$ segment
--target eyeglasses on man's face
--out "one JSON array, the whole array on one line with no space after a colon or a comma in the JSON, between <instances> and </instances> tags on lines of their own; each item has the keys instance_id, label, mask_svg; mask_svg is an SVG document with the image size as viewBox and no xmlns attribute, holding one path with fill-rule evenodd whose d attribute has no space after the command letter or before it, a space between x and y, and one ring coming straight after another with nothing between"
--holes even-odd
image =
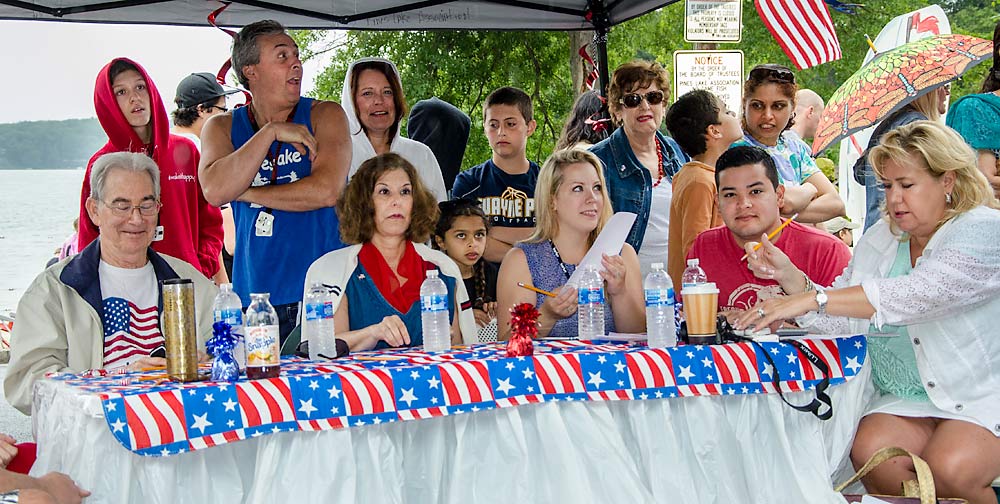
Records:
<instances>
[{"instance_id":1,"label":"eyeglasses on man's face","mask_svg":"<svg viewBox=\"0 0 1000 504\"><path fill-rule=\"evenodd\" d=\"M632 93L626 94L622 96L621 103L627 108L637 108L642 102L644 100L652 106L662 103L664 99L664 92L659 90L654 90L644 94Z\"/></svg>"},{"instance_id":2,"label":"eyeglasses on man's face","mask_svg":"<svg viewBox=\"0 0 1000 504\"><path fill-rule=\"evenodd\" d=\"M228 108L224 106L210 105L208 105L204 107L205 112L210 112L214 109L219 109L220 113L224 113L228 112Z\"/></svg>"},{"instance_id":3,"label":"eyeglasses on man's face","mask_svg":"<svg viewBox=\"0 0 1000 504\"><path fill-rule=\"evenodd\" d=\"M131 202L118 200L109 203L102 201L105 206L109 208L116 217L130 217L137 208L140 214L147 217L156 215L162 206L161 202L154 200L145 200L135 206Z\"/></svg>"}]
</instances>

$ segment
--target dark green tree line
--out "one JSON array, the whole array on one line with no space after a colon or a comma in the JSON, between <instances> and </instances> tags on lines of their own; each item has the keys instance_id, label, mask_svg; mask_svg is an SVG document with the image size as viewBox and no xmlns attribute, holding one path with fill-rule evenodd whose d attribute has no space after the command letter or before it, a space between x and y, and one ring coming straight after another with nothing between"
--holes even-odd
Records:
<instances>
[{"instance_id":1,"label":"dark green tree line","mask_svg":"<svg viewBox=\"0 0 1000 504\"><path fill-rule=\"evenodd\" d=\"M0 169L53 169L74 168L85 166L90 157L108 140L97 119L71 119L62 121L36 121L0 124Z\"/></svg>"},{"instance_id":2,"label":"dark green tree line","mask_svg":"<svg viewBox=\"0 0 1000 504\"><path fill-rule=\"evenodd\" d=\"M528 92L534 100L538 129L528 144L528 158L542 161L551 151L577 91L572 84L569 61L580 61L567 33L557 32L457 31L368 32L353 31L346 33L331 63L317 79L316 97L339 101L345 72L350 62L363 57L381 56L391 60L399 67L408 103L434 96L450 102L467 112L473 120L473 129L463 166L471 166L488 158L490 151L482 131L482 101L491 90L504 85L518 86ZM909 0L884 0L865 3L866 7L856 16L830 10L844 54L841 60L798 72L799 85L813 90L828 98L844 80L859 68L868 49L864 34L875 37L884 25L894 17L927 6L929 2ZM614 27L609 36L608 50L610 69L633 58L655 59L671 71L673 51L694 48L683 40L683 3L679 2ZM738 44L720 44L718 48L743 50L747 67L766 62L792 65L758 17L751 0L743 0L744 39ZM949 0L942 5L949 14L953 31L988 38L998 18L997 0ZM983 64L972 70L953 87L953 98L977 91L989 64ZM302 46L318 51L319 34L299 31L296 36Z\"/></svg>"}]
</instances>

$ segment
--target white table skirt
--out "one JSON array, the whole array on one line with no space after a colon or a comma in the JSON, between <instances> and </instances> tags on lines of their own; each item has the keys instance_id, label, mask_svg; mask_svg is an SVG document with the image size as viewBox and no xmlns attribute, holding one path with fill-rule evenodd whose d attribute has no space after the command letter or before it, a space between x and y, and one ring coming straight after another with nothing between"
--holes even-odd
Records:
<instances>
[{"instance_id":1,"label":"white table skirt","mask_svg":"<svg viewBox=\"0 0 1000 504\"><path fill-rule=\"evenodd\" d=\"M853 380L830 388L835 417L827 422L789 408L774 394L646 400L544 403L422 420L317 432L280 433L169 457L143 457L126 450L112 437L96 396L80 396L62 382L42 380L36 385L34 422L39 451L32 475L56 471L68 473L83 487L93 492L87 503L301 503L324 502L406 503L524 502L635 503L639 502L839 504L846 501L831 489L831 480L850 474L848 456L855 429L871 397L870 367L867 363ZM809 402L813 392L786 395L795 404Z\"/></svg>"}]
</instances>

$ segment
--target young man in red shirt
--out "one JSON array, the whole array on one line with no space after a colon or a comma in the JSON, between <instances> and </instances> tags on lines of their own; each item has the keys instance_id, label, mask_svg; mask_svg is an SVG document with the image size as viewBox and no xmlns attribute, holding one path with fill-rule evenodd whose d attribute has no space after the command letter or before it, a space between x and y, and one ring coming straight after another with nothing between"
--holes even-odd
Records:
<instances>
[{"instance_id":1,"label":"young man in red shirt","mask_svg":"<svg viewBox=\"0 0 1000 504\"><path fill-rule=\"evenodd\" d=\"M773 159L766 151L752 146L739 146L727 150L716 163L715 179L718 189L719 210L725 225L707 230L697 236L686 258L698 258L710 282L716 283L719 290L719 310L746 310L760 301L783 295L781 288L773 279L760 277L749 269L746 259L740 259L746 254L745 245L750 242L759 242L785 222L779 214L784 192ZM848 264L851 255L847 246L831 234L792 221L770 240L778 248L817 285L829 286Z\"/></svg>"}]
</instances>

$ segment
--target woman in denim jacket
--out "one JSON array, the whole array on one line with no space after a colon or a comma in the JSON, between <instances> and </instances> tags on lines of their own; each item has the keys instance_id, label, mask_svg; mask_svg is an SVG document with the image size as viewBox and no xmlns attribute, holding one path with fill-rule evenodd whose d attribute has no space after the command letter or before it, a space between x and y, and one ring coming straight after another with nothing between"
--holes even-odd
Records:
<instances>
[{"instance_id":1,"label":"woman in denim jacket","mask_svg":"<svg viewBox=\"0 0 1000 504\"><path fill-rule=\"evenodd\" d=\"M648 272L653 262L667 262L669 214L672 191L671 181L674 175L689 159L676 142L657 131L664 117L669 89L668 74L658 63L638 60L621 65L614 71L608 91L608 108L615 123L621 126L613 134L590 149L602 161L609 194L614 212L627 211L638 215L626 241L638 252L642 275Z\"/></svg>"}]
</instances>

